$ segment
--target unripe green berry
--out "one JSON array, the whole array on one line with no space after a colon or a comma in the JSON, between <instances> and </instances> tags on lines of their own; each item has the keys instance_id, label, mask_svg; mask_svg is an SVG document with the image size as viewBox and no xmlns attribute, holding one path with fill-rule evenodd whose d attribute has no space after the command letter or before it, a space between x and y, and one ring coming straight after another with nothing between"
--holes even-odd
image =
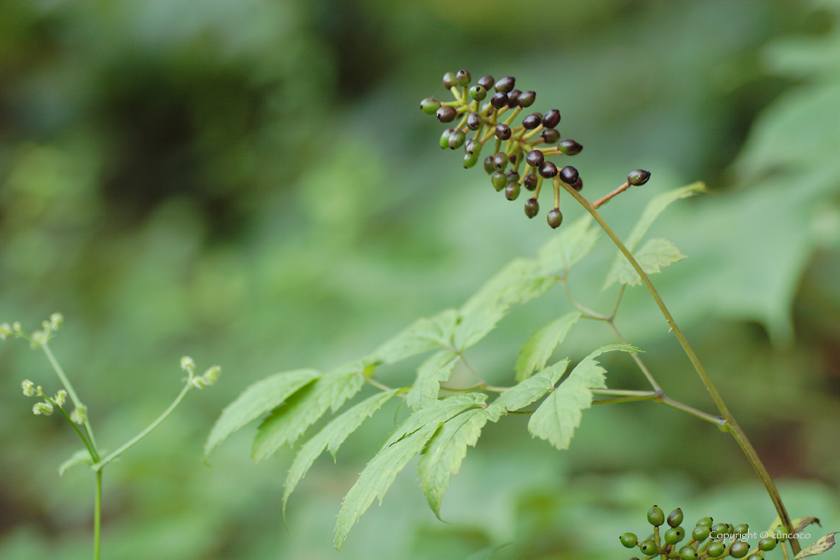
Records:
<instances>
[{"instance_id":1,"label":"unripe green berry","mask_svg":"<svg viewBox=\"0 0 840 560\"><path fill-rule=\"evenodd\" d=\"M463 146L466 140L466 136L464 132L459 130L457 130L450 134L448 142L449 148L454 150Z\"/></svg>"},{"instance_id":2,"label":"unripe green berry","mask_svg":"<svg viewBox=\"0 0 840 560\"><path fill-rule=\"evenodd\" d=\"M521 107L526 108L531 106L535 101L536 97L536 93L533 91L527 91L520 94L518 98L518 102Z\"/></svg>"},{"instance_id":3,"label":"unripe green berry","mask_svg":"<svg viewBox=\"0 0 840 560\"><path fill-rule=\"evenodd\" d=\"M500 152L494 155L494 167L499 170L505 170L509 163L509 158L505 152Z\"/></svg>"},{"instance_id":4,"label":"unripe green berry","mask_svg":"<svg viewBox=\"0 0 840 560\"><path fill-rule=\"evenodd\" d=\"M507 124L500 123L496 125L495 131L495 135L498 139L503 140L508 140L511 136L511 130Z\"/></svg>"},{"instance_id":5,"label":"unripe green berry","mask_svg":"<svg viewBox=\"0 0 840 560\"><path fill-rule=\"evenodd\" d=\"M541 115L539 113L535 113L527 116L523 119L522 124L523 127L528 130L532 130L541 125L542 119Z\"/></svg>"},{"instance_id":6,"label":"unripe green berry","mask_svg":"<svg viewBox=\"0 0 840 560\"><path fill-rule=\"evenodd\" d=\"M636 186L640 186L645 184L649 180L651 173L645 170L639 169L631 171L628 175L627 180L630 185Z\"/></svg>"},{"instance_id":7,"label":"unripe green berry","mask_svg":"<svg viewBox=\"0 0 840 560\"><path fill-rule=\"evenodd\" d=\"M713 542L708 545L706 552L710 558L716 558L722 556L726 550L726 546L721 542Z\"/></svg>"},{"instance_id":8,"label":"unripe green berry","mask_svg":"<svg viewBox=\"0 0 840 560\"><path fill-rule=\"evenodd\" d=\"M519 98L522 93L519 89L514 89L507 94L508 98L508 103L509 107L514 108L519 106Z\"/></svg>"},{"instance_id":9,"label":"unripe green berry","mask_svg":"<svg viewBox=\"0 0 840 560\"><path fill-rule=\"evenodd\" d=\"M713 523L713 518L711 517L704 517L697 521L696 526L705 525L711 527Z\"/></svg>"},{"instance_id":10,"label":"unripe green berry","mask_svg":"<svg viewBox=\"0 0 840 560\"><path fill-rule=\"evenodd\" d=\"M468 115L466 123L468 128L473 131L477 130L481 127L482 123L482 119L478 112L472 112Z\"/></svg>"},{"instance_id":11,"label":"unripe green berry","mask_svg":"<svg viewBox=\"0 0 840 560\"><path fill-rule=\"evenodd\" d=\"M670 527L676 527L682 524L684 517L682 510L679 508L677 508L668 515L667 522Z\"/></svg>"},{"instance_id":12,"label":"unripe green berry","mask_svg":"<svg viewBox=\"0 0 840 560\"><path fill-rule=\"evenodd\" d=\"M491 98L490 102L493 107L497 109L501 109L508 106L509 102L508 95L504 92L498 92Z\"/></svg>"},{"instance_id":13,"label":"unripe green berry","mask_svg":"<svg viewBox=\"0 0 840 560\"><path fill-rule=\"evenodd\" d=\"M560 139L560 135L558 131L552 128L545 128L541 133L541 137L546 144L552 144L556 142ZM543 124L545 127L545 120Z\"/></svg>"},{"instance_id":14,"label":"unripe green berry","mask_svg":"<svg viewBox=\"0 0 840 560\"><path fill-rule=\"evenodd\" d=\"M515 83L515 78L511 76L507 76L500 79L496 82L495 86L496 92L502 92L506 93L510 92L514 89Z\"/></svg>"},{"instance_id":15,"label":"unripe green berry","mask_svg":"<svg viewBox=\"0 0 840 560\"><path fill-rule=\"evenodd\" d=\"M774 535L780 542L784 542L786 540L786 536L787 532L786 528L782 526L779 527L774 530Z\"/></svg>"},{"instance_id":16,"label":"unripe green berry","mask_svg":"<svg viewBox=\"0 0 840 560\"><path fill-rule=\"evenodd\" d=\"M487 92L483 86L479 85L475 85L469 89L469 96L473 99L478 101L482 101L486 98Z\"/></svg>"},{"instance_id":17,"label":"unripe green berry","mask_svg":"<svg viewBox=\"0 0 840 560\"><path fill-rule=\"evenodd\" d=\"M583 146L574 140L572 139L566 139L557 144L560 151L566 155L572 156L576 155L582 151Z\"/></svg>"},{"instance_id":18,"label":"unripe green berry","mask_svg":"<svg viewBox=\"0 0 840 560\"><path fill-rule=\"evenodd\" d=\"M546 161L539 169L540 175L545 178L552 178L556 176L558 172L555 164L551 162Z\"/></svg>"},{"instance_id":19,"label":"unripe green berry","mask_svg":"<svg viewBox=\"0 0 840 560\"><path fill-rule=\"evenodd\" d=\"M474 167L477 163L480 157L478 152L471 154L468 153L464 155L463 162L464 168L466 169Z\"/></svg>"},{"instance_id":20,"label":"unripe green berry","mask_svg":"<svg viewBox=\"0 0 840 560\"><path fill-rule=\"evenodd\" d=\"M698 542L702 542L706 540L709 536L710 532L710 527L707 525L697 525L692 532L692 539Z\"/></svg>"},{"instance_id":21,"label":"unripe green berry","mask_svg":"<svg viewBox=\"0 0 840 560\"><path fill-rule=\"evenodd\" d=\"M523 186L530 191L535 191L538 181L535 170L526 176L523 182Z\"/></svg>"},{"instance_id":22,"label":"unripe green berry","mask_svg":"<svg viewBox=\"0 0 840 560\"><path fill-rule=\"evenodd\" d=\"M544 162L544 155L542 151L537 149L529 152L526 156L526 163L532 167L539 168Z\"/></svg>"},{"instance_id":23,"label":"unripe green berry","mask_svg":"<svg viewBox=\"0 0 840 560\"><path fill-rule=\"evenodd\" d=\"M710 534L711 538L718 538L719 535L724 534L729 534L729 528L727 524L723 523L719 523L711 527Z\"/></svg>"},{"instance_id":24,"label":"unripe green berry","mask_svg":"<svg viewBox=\"0 0 840 560\"><path fill-rule=\"evenodd\" d=\"M627 548L634 548L637 543L637 536L633 533L628 532L620 535L620 541L623 546Z\"/></svg>"},{"instance_id":25,"label":"unripe green berry","mask_svg":"<svg viewBox=\"0 0 840 560\"><path fill-rule=\"evenodd\" d=\"M448 123L453 121L457 116L457 110L450 106L446 105L440 107L436 112L436 116L438 120L442 123Z\"/></svg>"},{"instance_id":26,"label":"unripe green berry","mask_svg":"<svg viewBox=\"0 0 840 560\"><path fill-rule=\"evenodd\" d=\"M488 92L494 85L495 81L493 77L489 75L487 75L477 80L477 84L483 86Z\"/></svg>"},{"instance_id":27,"label":"unripe green berry","mask_svg":"<svg viewBox=\"0 0 840 560\"><path fill-rule=\"evenodd\" d=\"M490 175L494 173L495 169L493 162L493 157L494 156L490 155L485 158L484 163L484 169L487 174Z\"/></svg>"},{"instance_id":28,"label":"unripe green berry","mask_svg":"<svg viewBox=\"0 0 840 560\"><path fill-rule=\"evenodd\" d=\"M456 84L460 87L467 87L471 80L471 76L469 72L463 69L458 71L456 75Z\"/></svg>"},{"instance_id":29,"label":"unripe green berry","mask_svg":"<svg viewBox=\"0 0 840 560\"><path fill-rule=\"evenodd\" d=\"M664 535L664 539L667 544L675 545L681 541L682 541L685 536L685 531L682 527L678 526L677 527L673 527L667 530Z\"/></svg>"},{"instance_id":30,"label":"unripe green berry","mask_svg":"<svg viewBox=\"0 0 840 560\"><path fill-rule=\"evenodd\" d=\"M453 72L447 72L443 77L443 83L444 87L448 90L455 86L457 81L456 74Z\"/></svg>"},{"instance_id":31,"label":"unripe green berry","mask_svg":"<svg viewBox=\"0 0 840 560\"><path fill-rule=\"evenodd\" d=\"M658 506L654 505L647 513L647 519L650 524L656 527L661 525L664 523L665 519L663 511Z\"/></svg>"},{"instance_id":32,"label":"unripe green berry","mask_svg":"<svg viewBox=\"0 0 840 560\"><path fill-rule=\"evenodd\" d=\"M546 128L555 128L560 121L561 117L559 111L555 109L550 109L543 117L543 126Z\"/></svg>"},{"instance_id":33,"label":"unripe green berry","mask_svg":"<svg viewBox=\"0 0 840 560\"><path fill-rule=\"evenodd\" d=\"M729 551L729 555L735 558L742 558L747 555L750 549L749 543L742 541L736 541L731 544Z\"/></svg>"},{"instance_id":34,"label":"unripe green berry","mask_svg":"<svg viewBox=\"0 0 840 560\"><path fill-rule=\"evenodd\" d=\"M639 547L642 553L648 556L658 553L658 548L653 540L648 539L640 543Z\"/></svg>"},{"instance_id":35,"label":"unripe green berry","mask_svg":"<svg viewBox=\"0 0 840 560\"><path fill-rule=\"evenodd\" d=\"M561 180L565 183L571 185L577 181L579 177L579 172L575 167L571 166L566 166L560 170L559 175ZM674 526L680 525L682 518L681 517L679 522L674 525L670 525L673 527ZM669 517L669 524L671 523L670 516Z\"/></svg>"},{"instance_id":36,"label":"unripe green berry","mask_svg":"<svg viewBox=\"0 0 840 560\"><path fill-rule=\"evenodd\" d=\"M529 218L533 218L538 214L539 210L539 203L535 198L531 198L526 201L524 208L525 208L525 213Z\"/></svg>"},{"instance_id":37,"label":"unripe green berry","mask_svg":"<svg viewBox=\"0 0 840 560\"><path fill-rule=\"evenodd\" d=\"M505 188L507 182L507 178L504 172L497 170L492 173L491 178L491 182L496 191L500 191Z\"/></svg>"},{"instance_id":38,"label":"unripe green berry","mask_svg":"<svg viewBox=\"0 0 840 560\"><path fill-rule=\"evenodd\" d=\"M681 560L696 560L698 557L698 553L693 547L689 546L683 546L679 551L679 556Z\"/></svg>"},{"instance_id":39,"label":"unripe green berry","mask_svg":"<svg viewBox=\"0 0 840 560\"><path fill-rule=\"evenodd\" d=\"M434 115L441 106L441 103L437 100L433 98L427 98L422 100L420 105L422 110L427 114Z\"/></svg>"},{"instance_id":40,"label":"unripe green berry","mask_svg":"<svg viewBox=\"0 0 840 560\"><path fill-rule=\"evenodd\" d=\"M770 551L774 549L777 545L777 539L773 538L764 538L759 541L758 546L761 551Z\"/></svg>"},{"instance_id":41,"label":"unripe green berry","mask_svg":"<svg viewBox=\"0 0 840 560\"><path fill-rule=\"evenodd\" d=\"M555 229L561 225L563 220L563 216L560 210L555 208L548 212L547 217L547 221L549 225L552 229Z\"/></svg>"},{"instance_id":42,"label":"unripe green berry","mask_svg":"<svg viewBox=\"0 0 840 560\"><path fill-rule=\"evenodd\" d=\"M439 142L441 149L445 149L449 147L449 139L450 135L454 132L454 129L450 128L443 131Z\"/></svg>"},{"instance_id":43,"label":"unripe green berry","mask_svg":"<svg viewBox=\"0 0 840 560\"><path fill-rule=\"evenodd\" d=\"M505 188L505 196L509 201L513 201L517 199L520 194L520 185L515 182L509 182Z\"/></svg>"},{"instance_id":44,"label":"unripe green berry","mask_svg":"<svg viewBox=\"0 0 840 560\"><path fill-rule=\"evenodd\" d=\"M749 525L747 524L739 524L734 527L733 532L738 535L743 535L749 533Z\"/></svg>"}]
</instances>

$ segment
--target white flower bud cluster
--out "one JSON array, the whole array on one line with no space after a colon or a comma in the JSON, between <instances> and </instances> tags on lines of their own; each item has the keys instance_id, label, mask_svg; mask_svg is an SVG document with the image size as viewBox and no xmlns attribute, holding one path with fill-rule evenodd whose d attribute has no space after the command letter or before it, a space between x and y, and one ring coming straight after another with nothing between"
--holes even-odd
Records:
<instances>
[{"instance_id":1,"label":"white flower bud cluster","mask_svg":"<svg viewBox=\"0 0 840 560\"><path fill-rule=\"evenodd\" d=\"M75 424L80 425L84 424L87 420L87 406L81 405L70 414L70 418Z\"/></svg>"},{"instance_id":2,"label":"white flower bud cluster","mask_svg":"<svg viewBox=\"0 0 840 560\"><path fill-rule=\"evenodd\" d=\"M33 382L27 379L22 382L22 387L24 396L29 397L33 397L36 393L35 386Z\"/></svg>"},{"instance_id":3,"label":"white flower bud cluster","mask_svg":"<svg viewBox=\"0 0 840 560\"><path fill-rule=\"evenodd\" d=\"M195 387L200 389L215 384L221 372L221 368L218 366L214 366L205 371L205 372L202 376L192 377L189 382Z\"/></svg>"},{"instance_id":4,"label":"white flower bud cluster","mask_svg":"<svg viewBox=\"0 0 840 560\"><path fill-rule=\"evenodd\" d=\"M36 415L43 415L48 416L52 414L54 410L53 405L49 402L38 402L33 407L33 413Z\"/></svg>"}]
</instances>

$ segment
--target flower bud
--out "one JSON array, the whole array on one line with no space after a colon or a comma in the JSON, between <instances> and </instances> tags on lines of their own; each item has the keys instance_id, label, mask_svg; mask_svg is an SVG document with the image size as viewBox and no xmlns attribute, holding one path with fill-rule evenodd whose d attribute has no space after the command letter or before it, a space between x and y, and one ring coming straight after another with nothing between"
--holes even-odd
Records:
<instances>
[{"instance_id":1,"label":"flower bud","mask_svg":"<svg viewBox=\"0 0 840 560\"><path fill-rule=\"evenodd\" d=\"M42 415L49 416L53 413L54 409L53 405L48 402L38 402L33 407L33 413L36 415Z\"/></svg>"}]
</instances>

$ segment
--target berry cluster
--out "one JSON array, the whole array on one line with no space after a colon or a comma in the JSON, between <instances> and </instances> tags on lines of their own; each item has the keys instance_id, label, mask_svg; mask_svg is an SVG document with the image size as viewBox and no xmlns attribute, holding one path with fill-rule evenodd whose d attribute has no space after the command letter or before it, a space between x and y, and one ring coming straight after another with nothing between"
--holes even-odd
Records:
<instances>
[{"instance_id":1,"label":"berry cluster","mask_svg":"<svg viewBox=\"0 0 840 560\"><path fill-rule=\"evenodd\" d=\"M704 517L697 522L687 543L680 547L680 543L686 538L686 530L682 527L683 513L679 508L672 511L666 518L663 511L655 505L647 512L647 520L654 528L654 532L641 542L634 533L624 533L619 537L621 544L627 548L639 548L647 560L659 555L669 559L692 560L721 559L727 556L738 559L750 556L750 560L758 560L764 557L765 552L773 550L784 536L781 532L777 532L773 538L762 538L753 550L745 539L751 535L747 524L734 525L723 523L713 524L712 517ZM660 536L660 527L667 522L669 528ZM630 560L640 560L635 557Z\"/></svg>"},{"instance_id":2,"label":"berry cluster","mask_svg":"<svg viewBox=\"0 0 840 560\"><path fill-rule=\"evenodd\" d=\"M549 226L556 229L562 222L563 216L559 208L559 196L561 184L580 192L584 184L577 169L569 165L559 169L556 164L547 159L552 156L574 156L582 151L583 146L572 139L560 140L560 133L555 129L562 117L556 108L545 113L533 112L523 118L520 125L513 126L514 121L523 109L527 109L535 102L536 92L515 90L515 77L509 76L496 80L491 76L483 76L470 88L471 74L464 69L456 73L448 72L443 76L443 86L455 96L455 101L441 102L433 98L424 99L420 105L425 113L436 116L441 123L451 123L460 117L459 125L444 131L440 139L441 148L459 149L464 146L463 166L468 169L478 164L484 144L490 141L494 143L493 154L485 157L483 165L496 191L503 191L509 201L517 200L523 187L534 194L524 204L525 214L531 219L539 213L538 197L545 179L551 179L554 192L554 206L547 216ZM651 174L643 170L632 171L622 189L605 198L602 203L631 185L639 186L647 182ZM470 139L466 138L468 133L474 133ZM503 118L507 111L512 112Z\"/></svg>"}]
</instances>

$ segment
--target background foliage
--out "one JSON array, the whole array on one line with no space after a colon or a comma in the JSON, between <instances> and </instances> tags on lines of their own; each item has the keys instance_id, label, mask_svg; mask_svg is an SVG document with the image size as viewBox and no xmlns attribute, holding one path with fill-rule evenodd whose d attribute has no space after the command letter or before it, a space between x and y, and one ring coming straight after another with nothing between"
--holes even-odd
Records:
<instances>
[{"instance_id":1,"label":"background foliage","mask_svg":"<svg viewBox=\"0 0 840 560\"><path fill-rule=\"evenodd\" d=\"M113 558L333 558L332 530L342 497L394 423L381 413L344 443L336 465L322 456L288 503L289 534L281 522L282 483L291 452L254 465L247 455L252 433L244 430L214 452L211 470L201 464L202 444L219 411L251 383L278 371L308 366L327 370L367 352L415 318L458 305L513 256L530 255L552 235L541 218L532 222L494 193L481 171L465 172L456 157L435 147L440 128L416 108L420 99L442 92L442 72L467 67L475 76L511 74L538 94L539 107L561 109L560 132L587 147L577 159L589 197L609 191L635 166L653 170L653 180L604 208L605 218L625 233L652 194L701 178L713 194L676 205L655 226L689 257L654 280L779 484L792 515L818 515L830 531L840 526L840 401L840 167L834 151L840 142L840 6L833 0L805 3L780 0L530 2L443 2L208 0L197 7L183 0L53 1L1 0L0 19L0 320L21 320L30 329L54 311L63 311L68 323L52 346L83 396L105 447L122 443L156 416L179 389L178 360L184 353L224 369L215 389L187 399L166 424L106 472L104 555ZM513 541L499 556L538 558L613 558L623 553L613 535L642 528L651 503L759 527L773 519L772 506L732 441L701 421L644 402L591 410L566 453L527 436L526 419L491 425L451 482L437 522L417 487L411 466L399 476L382 507L370 509L339 553L345 558L462 558L481 548ZM82 468L57 477L57 466L79 446L59 418L34 419L18 388L25 377L49 387L54 383L44 359L18 343L0 347L0 558L89 557L93 480ZM710 404L645 292L634 289L617 320L674 397L710 411ZM536 329L571 309L558 290L553 308L542 299L516 311L469 355L490 382L510 378L518 349ZM601 240L602 258L587 259L570 282L590 306L608 306L599 286L614 254ZM565 344L576 360L611 337L596 324L573 332ZM620 357L603 356L613 383L627 387L639 378ZM393 369L394 379L412 379L409 367Z\"/></svg>"}]
</instances>

